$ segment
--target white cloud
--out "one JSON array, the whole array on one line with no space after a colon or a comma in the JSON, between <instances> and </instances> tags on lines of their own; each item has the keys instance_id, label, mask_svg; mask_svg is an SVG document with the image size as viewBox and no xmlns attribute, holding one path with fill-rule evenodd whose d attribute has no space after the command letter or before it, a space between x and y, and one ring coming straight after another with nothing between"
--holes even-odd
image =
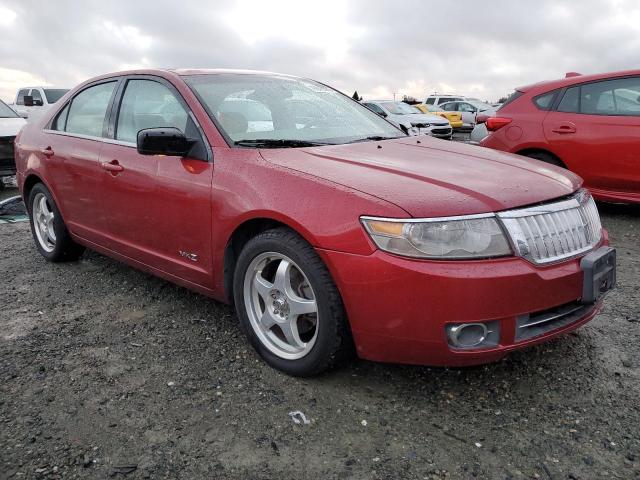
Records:
<instances>
[{"instance_id":1,"label":"white cloud","mask_svg":"<svg viewBox=\"0 0 640 480\"><path fill-rule=\"evenodd\" d=\"M17 17L17 13L7 7L0 5L0 27L9 27L13 25Z\"/></svg>"}]
</instances>

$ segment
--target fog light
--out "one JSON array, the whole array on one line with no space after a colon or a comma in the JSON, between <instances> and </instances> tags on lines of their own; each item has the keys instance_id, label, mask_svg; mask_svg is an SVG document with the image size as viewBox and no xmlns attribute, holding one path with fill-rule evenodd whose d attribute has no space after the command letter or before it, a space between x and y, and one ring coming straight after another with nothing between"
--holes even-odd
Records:
<instances>
[{"instance_id":1,"label":"fog light","mask_svg":"<svg viewBox=\"0 0 640 480\"><path fill-rule=\"evenodd\" d=\"M485 323L478 322L472 323L452 324L447 326L446 330L449 344L454 348L465 349L484 348L497 345L499 340L499 321L492 321Z\"/></svg>"}]
</instances>

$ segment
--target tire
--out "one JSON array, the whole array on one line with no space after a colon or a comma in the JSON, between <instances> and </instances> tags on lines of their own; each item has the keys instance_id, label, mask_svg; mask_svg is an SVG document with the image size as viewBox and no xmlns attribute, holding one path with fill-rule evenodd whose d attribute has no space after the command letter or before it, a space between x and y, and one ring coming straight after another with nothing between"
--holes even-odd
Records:
<instances>
[{"instance_id":1,"label":"tire","mask_svg":"<svg viewBox=\"0 0 640 480\"><path fill-rule=\"evenodd\" d=\"M532 152L528 152L524 154L524 156L545 162L546 163L551 164L558 167L565 168L567 167L556 157L548 153L540 151L534 151Z\"/></svg>"},{"instance_id":2,"label":"tire","mask_svg":"<svg viewBox=\"0 0 640 480\"><path fill-rule=\"evenodd\" d=\"M276 228L259 234L247 242L239 256L234 273L233 290L235 307L243 330L252 345L269 365L290 375L304 377L318 375L351 356L354 348L343 304L339 293L325 265L312 247L296 233L286 228ZM312 313L296 315L295 311L308 311Z\"/></svg>"},{"instance_id":3,"label":"tire","mask_svg":"<svg viewBox=\"0 0 640 480\"><path fill-rule=\"evenodd\" d=\"M42 183L38 183L30 190L27 205L32 234L37 248L41 255L50 262L59 262L76 260L82 255L84 248L73 241L65 225L59 210L50 192ZM45 221L44 217L50 219Z\"/></svg>"}]
</instances>

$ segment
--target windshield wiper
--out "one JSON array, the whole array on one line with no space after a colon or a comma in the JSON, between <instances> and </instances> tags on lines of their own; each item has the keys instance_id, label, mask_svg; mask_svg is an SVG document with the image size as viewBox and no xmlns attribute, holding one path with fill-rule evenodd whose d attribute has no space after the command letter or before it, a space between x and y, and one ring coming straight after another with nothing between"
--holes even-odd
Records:
<instances>
[{"instance_id":1,"label":"windshield wiper","mask_svg":"<svg viewBox=\"0 0 640 480\"><path fill-rule=\"evenodd\" d=\"M252 147L273 148L283 148L290 147L294 148L299 147L308 147L328 145L335 145L331 143L292 139L244 139L233 142L235 145Z\"/></svg>"},{"instance_id":2,"label":"windshield wiper","mask_svg":"<svg viewBox=\"0 0 640 480\"><path fill-rule=\"evenodd\" d=\"M403 138L402 136L396 136L392 137L388 136L377 136L373 135L375 136L369 136L362 138L356 139L345 143L354 143L370 141L379 141L392 139Z\"/></svg>"}]
</instances>

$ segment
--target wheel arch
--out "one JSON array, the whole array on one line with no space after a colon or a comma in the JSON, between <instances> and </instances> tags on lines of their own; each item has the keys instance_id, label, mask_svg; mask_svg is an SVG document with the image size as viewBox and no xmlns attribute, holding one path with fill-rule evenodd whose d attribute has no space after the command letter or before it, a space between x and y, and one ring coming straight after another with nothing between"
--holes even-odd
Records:
<instances>
[{"instance_id":1,"label":"wheel arch","mask_svg":"<svg viewBox=\"0 0 640 480\"><path fill-rule=\"evenodd\" d=\"M557 160L563 167L563 168L568 169L566 163L557 155L548 149L539 147L526 147L528 148L523 148L514 152L519 155L528 156L533 153L542 153L550 156Z\"/></svg>"},{"instance_id":2,"label":"wheel arch","mask_svg":"<svg viewBox=\"0 0 640 480\"><path fill-rule=\"evenodd\" d=\"M238 256L248 241L264 231L281 227L287 228L297 234L314 247L315 242L310 238L310 234L290 220L262 213L264 214L244 219L233 230L228 238L224 248L223 261L223 280L224 294L225 298L229 303L233 304L233 279Z\"/></svg>"}]
</instances>

